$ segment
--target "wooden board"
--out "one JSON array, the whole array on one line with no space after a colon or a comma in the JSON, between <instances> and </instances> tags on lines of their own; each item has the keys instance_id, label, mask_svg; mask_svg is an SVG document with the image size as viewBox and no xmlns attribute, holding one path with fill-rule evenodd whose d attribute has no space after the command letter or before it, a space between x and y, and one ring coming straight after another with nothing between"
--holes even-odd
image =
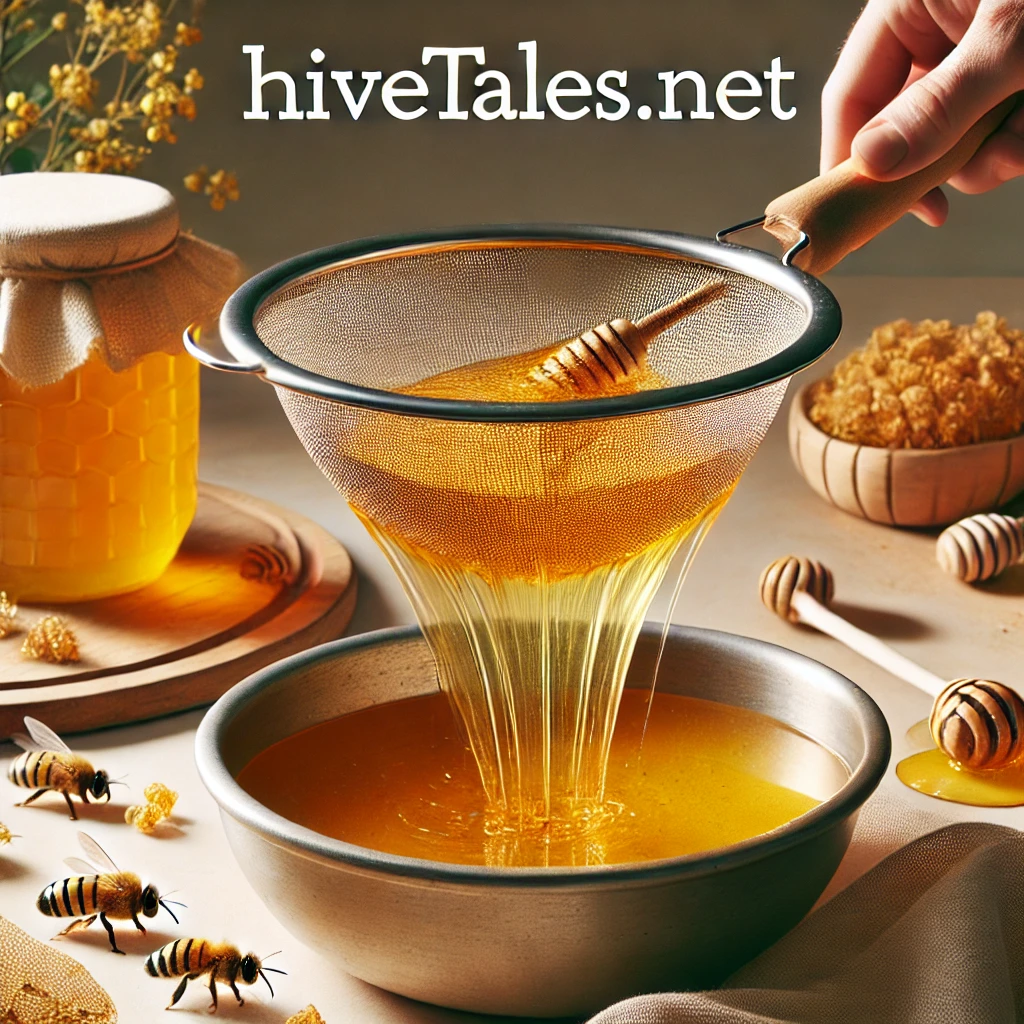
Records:
<instances>
[{"instance_id":1,"label":"wooden board","mask_svg":"<svg viewBox=\"0 0 1024 1024\"><path fill-rule=\"evenodd\" d=\"M52 608L23 606L19 615L20 632L0 642L0 738L22 730L22 718L28 713L60 732L75 732L149 718L211 702L246 675L287 655L341 635L354 613L357 585L350 558L344 547L321 527L299 515L242 493L201 483L197 515L173 563L157 582L132 594ZM19 654L24 630L50 611L66 617L78 638L81 660L75 664L55 665L27 660ZM278 551L284 575L272 571L261 579L244 579L240 568L258 545Z\"/></svg>"}]
</instances>

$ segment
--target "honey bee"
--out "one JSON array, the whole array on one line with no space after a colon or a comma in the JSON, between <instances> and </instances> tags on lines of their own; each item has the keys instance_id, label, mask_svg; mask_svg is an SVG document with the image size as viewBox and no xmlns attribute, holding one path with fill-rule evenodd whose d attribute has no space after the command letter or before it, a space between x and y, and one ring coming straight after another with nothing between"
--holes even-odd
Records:
<instances>
[{"instance_id":1,"label":"honey bee","mask_svg":"<svg viewBox=\"0 0 1024 1024\"><path fill-rule=\"evenodd\" d=\"M82 875L50 883L37 899L37 909L48 917L79 917L54 938L87 928L98 918L107 932L112 951L120 954L109 918L117 920L132 920L138 930L145 934L146 930L139 920L139 913L148 918L154 918L162 906L178 924L178 919L168 904L178 902L161 899L154 885L143 885L138 875L120 870L94 839L81 831L78 835L81 846L92 862L70 857L64 863Z\"/></svg>"},{"instance_id":2,"label":"honey bee","mask_svg":"<svg viewBox=\"0 0 1024 1024\"><path fill-rule=\"evenodd\" d=\"M110 785L118 780L109 780L105 772L95 770L84 757L74 754L63 740L44 724L30 717L25 717L24 722L29 735L17 734L11 738L25 751L12 762L8 769L8 779L17 786L27 788L38 787L34 793L17 806L27 806L49 791L60 792L66 801L72 820L77 820L77 814L71 800L71 793L77 794L83 803L106 801L110 800Z\"/></svg>"},{"instance_id":3,"label":"honey bee","mask_svg":"<svg viewBox=\"0 0 1024 1024\"><path fill-rule=\"evenodd\" d=\"M212 999L211 1012L216 1011L218 1003L216 985L218 981L229 986L239 1005L245 1005L238 989L238 982L251 986L261 976L274 996L274 992L265 972L287 973L263 966L261 959L251 952L243 956L237 948L227 943L216 944L200 938L176 939L150 954L145 963L145 969L153 977L182 978L166 1009L173 1007L181 998L189 982L209 973L209 988Z\"/></svg>"}]
</instances>

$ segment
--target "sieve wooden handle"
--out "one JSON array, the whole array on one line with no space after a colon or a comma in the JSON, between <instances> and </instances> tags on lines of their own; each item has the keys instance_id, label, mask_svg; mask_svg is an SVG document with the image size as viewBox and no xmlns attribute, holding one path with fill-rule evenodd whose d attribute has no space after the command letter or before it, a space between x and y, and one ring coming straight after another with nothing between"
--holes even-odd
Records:
<instances>
[{"instance_id":1,"label":"sieve wooden handle","mask_svg":"<svg viewBox=\"0 0 1024 1024\"><path fill-rule=\"evenodd\" d=\"M821 275L903 216L928 192L945 182L965 165L988 137L998 129L1015 105L1017 97L1011 97L976 122L955 146L932 164L904 178L883 183L857 173L853 159L848 159L830 171L773 200L766 209L763 227L789 251L806 235L808 242L792 259L793 264L815 276Z\"/></svg>"}]
</instances>

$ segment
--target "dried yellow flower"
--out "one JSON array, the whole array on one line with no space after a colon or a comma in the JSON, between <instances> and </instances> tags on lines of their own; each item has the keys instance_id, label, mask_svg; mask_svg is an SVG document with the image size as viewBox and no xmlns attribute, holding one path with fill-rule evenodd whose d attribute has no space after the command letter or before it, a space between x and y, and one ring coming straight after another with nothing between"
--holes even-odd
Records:
<instances>
[{"instance_id":1,"label":"dried yellow flower","mask_svg":"<svg viewBox=\"0 0 1024 1024\"><path fill-rule=\"evenodd\" d=\"M196 26L190 25L185 23L179 22L176 27L174 41L176 46L185 47L197 44L202 41L203 36L201 30Z\"/></svg>"},{"instance_id":2,"label":"dried yellow flower","mask_svg":"<svg viewBox=\"0 0 1024 1024\"><path fill-rule=\"evenodd\" d=\"M77 639L67 623L62 617L51 615L43 618L29 631L22 645L21 652L24 656L36 660L41 660L57 664L76 662L80 659Z\"/></svg>"},{"instance_id":3,"label":"dried yellow flower","mask_svg":"<svg viewBox=\"0 0 1024 1024\"><path fill-rule=\"evenodd\" d=\"M63 31L67 28L68 16L66 12L57 12L51 19L50 25L54 31Z\"/></svg>"},{"instance_id":4,"label":"dried yellow flower","mask_svg":"<svg viewBox=\"0 0 1024 1024\"><path fill-rule=\"evenodd\" d=\"M6 826L0 823L0 845L6 845L10 843L13 838L20 838L16 834L12 833Z\"/></svg>"},{"instance_id":5,"label":"dried yellow flower","mask_svg":"<svg viewBox=\"0 0 1024 1024\"><path fill-rule=\"evenodd\" d=\"M146 805L130 806L125 813L125 823L132 824L141 832L151 834L159 823L171 816L178 794L161 783L157 782L146 787L144 794L147 801Z\"/></svg>"},{"instance_id":6,"label":"dried yellow flower","mask_svg":"<svg viewBox=\"0 0 1024 1024\"><path fill-rule=\"evenodd\" d=\"M8 111L13 112L17 110L26 100L25 92L9 92L5 99L5 106Z\"/></svg>"},{"instance_id":7,"label":"dried yellow flower","mask_svg":"<svg viewBox=\"0 0 1024 1024\"><path fill-rule=\"evenodd\" d=\"M197 69L191 68L184 77L184 89L186 93L190 93L194 91L200 91L203 89L205 82L204 78Z\"/></svg>"},{"instance_id":8,"label":"dried yellow flower","mask_svg":"<svg viewBox=\"0 0 1024 1024\"><path fill-rule=\"evenodd\" d=\"M182 96L177 102L176 109L176 113L187 120L191 121L195 119L197 115L197 109L195 101L189 96Z\"/></svg>"},{"instance_id":9,"label":"dried yellow flower","mask_svg":"<svg viewBox=\"0 0 1024 1024\"><path fill-rule=\"evenodd\" d=\"M39 119L42 113L42 109L39 104L32 101L27 101L18 107L16 113L17 117L27 122L28 125L34 125Z\"/></svg>"},{"instance_id":10,"label":"dried yellow flower","mask_svg":"<svg viewBox=\"0 0 1024 1024\"><path fill-rule=\"evenodd\" d=\"M288 1018L285 1024L327 1024L312 1003L302 1010Z\"/></svg>"},{"instance_id":11,"label":"dried yellow flower","mask_svg":"<svg viewBox=\"0 0 1024 1024\"><path fill-rule=\"evenodd\" d=\"M1015 437L1024 429L1024 332L1011 328L993 312L981 312L974 324L955 326L948 321L896 321L877 327L864 347L852 353L835 368L829 378L812 386L808 415L821 430L842 440L875 447L937 449Z\"/></svg>"},{"instance_id":12,"label":"dried yellow flower","mask_svg":"<svg viewBox=\"0 0 1024 1024\"><path fill-rule=\"evenodd\" d=\"M206 184L208 173L206 168L201 168L200 170L190 173L183 179L183 183L186 189L194 193L198 193L202 192Z\"/></svg>"},{"instance_id":13,"label":"dried yellow flower","mask_svg":"<svg viewBox=\"0 0 1024 1024\"><path fill-rule=\"evenodd\" d=\"M29 131L29 126L26 121L16 118L6 122L4 129L5 136L9 140L16 140L21 138Z\"/></svg>"},{"instance_id":14,"label":"dried yellow flower","mask_svg":"<svg viewBox=\"0 0 1024 1024\"><path fill-rule=\"evenodd\" d=\"M49 75L51 87L56 98L68 102L74 106L84 109L90 109L99 84L84 65L67 63L62 66L55 64L51 67Z\"/></svg>"},{"instance_id":15,"label":"dried yellow flower","mask_svg":"<svg viewBox=\"0 0 1024 1024\"><path fill-rule=\"evenodd\" d=\"M5 638L15 631L17 627L16 622L18 611L17 605L10 601L5 591L0 591L0 639Z\"/></svg>"},{"instance_id":16,"label":"dried yellow flower","mask_svg":"<svg viewBox=\"0 0 1024 1024\"><path fill-rule=\"evenodd\" d=\"M177 136L167 122L158 122L149 126L146 131L146 138L151 143L157 143L163 141L174 145L177 141Z\"/></svg>"},{"instance_id":17,"label":"dried yellow flower","mask_svg":"<svg viewBox=\"0 0 1024 1024\"><path fill-rule=\"evenodd\" d=\"M206 194L210 196L210 205L216 211L222 211L228 201L236 201L241 197L236 176L223 170L218 170L209 176L204 190Z\"/></svg>"},{"instance_id":18,"label":"dried yellow flower","mask_svg":"<svg viewBox=\"0 0 1024 1024\"><path fill-rule=\"evenodd\" d=\"M89 138L97 141L101 141L107 138L110 132L110 123L108 119L98 118L93 118L85 128Z\"/></svg>"}]
</instances>

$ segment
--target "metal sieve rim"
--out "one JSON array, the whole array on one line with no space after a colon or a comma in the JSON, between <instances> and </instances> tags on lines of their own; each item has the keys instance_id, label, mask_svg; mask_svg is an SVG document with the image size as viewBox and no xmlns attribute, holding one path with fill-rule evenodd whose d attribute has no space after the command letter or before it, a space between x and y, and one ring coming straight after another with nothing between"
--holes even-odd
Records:
<instances>
[{"instance_id":1,"label":"metal sieve rim","mask_svg":"<svg viewBox=\"0 0 1024 1024\"><path fill-rule=\"evenodd\" d=\"M609 418L671 409L726 398L786 379L813 363L833 346L842 328L838 301L820 281L795 267L784 265L771 255L749 247L674 232L592 225L539 224L535 225L485 225L369 237L326 247L285 260L252 277L229 298L220 316L220 334L226 348L242 365L210 359L209 364L256 374L277 387L355 407L420 418L480 422L559 422ZM785 293L803 307L809 318L805 330L782 351L751 366L703 381L605 398L536 403L483 402L409 395L347 383L301 368L275 355L258 335L254 324L262 306L284 287L312 274L325 272L343 262L369 256L390 257L436 246L511 243L570 244L584 242L682 257L741 273Z\"/></svg>"}]
</instances>

